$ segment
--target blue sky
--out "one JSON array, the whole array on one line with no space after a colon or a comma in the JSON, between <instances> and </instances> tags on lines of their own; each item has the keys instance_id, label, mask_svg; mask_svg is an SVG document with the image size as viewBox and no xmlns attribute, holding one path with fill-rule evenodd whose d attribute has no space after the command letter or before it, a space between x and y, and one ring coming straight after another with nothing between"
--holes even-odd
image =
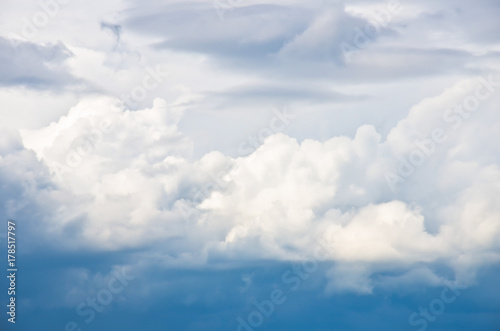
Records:
<instances>
[{"instance_id":1,"label":"blue sky","mask_svg":"<svg viewBox=\"0 0 500 331\"><path fill-rule=\"evenodd\" d=\"M213 0L120 0L79 2L73 0L5 1L0 4L0 214L3 219L0 234L4 255L8 218L17 221L17 324L6 321L8 278L0 280L2 308L1 330L182 330L377 331L381 330L496 331L500 325L500 292L497 281L500 270L500 135L500 38L497 32L500 4L494 0L459 1Z\"/></svg>"}]
</instances>

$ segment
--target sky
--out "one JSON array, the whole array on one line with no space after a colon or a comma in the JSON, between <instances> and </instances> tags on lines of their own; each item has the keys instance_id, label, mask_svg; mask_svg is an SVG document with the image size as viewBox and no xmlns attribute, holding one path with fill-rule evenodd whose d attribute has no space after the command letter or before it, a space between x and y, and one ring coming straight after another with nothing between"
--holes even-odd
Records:
<instances>
[{"instance_id":1,"label":"sky","mask_svg":"<svg viewBox=\"0 0 500 331\"><path fill-rule=\"evenodd\" d=\"M4 269L0 284L0 330L106 331L110 330L362 331L411 330L450 331L497 331L500 327L500 117L500 42L499 27L500 3L496 0L379 1L345 0L107 0L2 0L0 4L0 219L0 242ZM9 295L8 248L8 224L15 224L16 294ZM7 305L15 297L15 324Z\"/></svg>"}]
</instances>

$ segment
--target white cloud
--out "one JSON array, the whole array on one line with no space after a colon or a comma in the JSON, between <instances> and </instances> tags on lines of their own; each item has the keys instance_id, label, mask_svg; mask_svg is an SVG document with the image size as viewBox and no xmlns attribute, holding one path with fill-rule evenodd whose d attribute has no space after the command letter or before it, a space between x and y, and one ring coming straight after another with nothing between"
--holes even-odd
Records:
<instances>
[{"instance_id":1,"label":"white cloud","mask_svg":"<svg viewBox=\"0 0 500 331\"><path fill-rule=\"evenodd\" d=\"M33 150L45 164L63 163L68 152L81 151L76 144L82 136L95 143L81 158L81 163L75 168L52 179L59 193L36 198L38 192L30 192L38 201L54 199L59 208L45 211L50 214L50 229L60 236L72 225L82 229L61 240L61 245L112 250L163 242L178 258L164 263L205 263L212 255L231 260L240 256L256 259L298 260L312 258L317 239L326 237L330 245L330 259L339 265L332 268L330 289L355 289L367 293L374 286L369 279L372 272L442 262L454 269L464 284L470 283L476 267L499 259L500 212L499 208L500 170L496 158L478 162L474 145L489 143L481 139L498 138L498 131L491 131L484 123L497 103L497 99L486 100L474 117L463 123L462 132L481 129L484 133L463 143L454 130L448 129L449 141L437 147L436 152L413 175L402 183L400 192L392 192L383 175L415 148L414 138L423 139L434 127L448 125L441 119L447 105L461 102L477 81L472 80L458 85L413 107L408 116L399 123L385 141L372 126L361 126L354 137L335 137L323 142L308 139L302 142L281 133L271 136L250 156L233 158L214 151L195 161L191 156L192 141L177 130L183 109L158 99L152 108L135 111L126 110L115 98L95 98L82 101L57 122L41 129L22 132L24 145ZM90 137L105 119L111 124L101 139ZM423 186L436 194L436 202L414 194ZM182 213L185 202L197 209L197 213Z\"/></svg>"},{"instance_id":2,"label":"white cloud","mask_svg":"<svg viewBox=\"0 0 500 331\"><path fill-rule=\"evenodd\" d=\"M482 101L478 110L461 114L446 112L475 92L477 81L468 75L489 70L497 61L490 57L488 64L475 56L498 48L495 35L485 36L490 20L469 32L459 29L455 39L447 38L461 18L477 15L476 10L464 15L467 4L462 1L453 10L430 2L416 5L412 16L405 12L367 48L360 50L348 67L344 65L338 44L351 41L356 26L363 27L371 9L364 4L321 6L319 0L305 9L297 2L249 1L233 9L221 23L210 4L172 1L163 6L134 6L133 2L114 1L105 5L94 1L82 12L71 5L35 38L36 43L56 39L65 43L49 46L33 43L24 43L25 63L21 57L12 60L5 79L14 80L31 74L61 85L82 81L90 88L119 95L143 79L144 67L165 61L176 76L149 96L138 108L152 100L152 108L127 110L119 100L82 91L82 99L60 118L61 109L74 101L75 96L46 94L2 88L2 125L21 130L22 141L16 131L2 131L0 138L0 177L9 191L2 207L7 215L36 215L41 239L57 239L58 248L109 250L154 246L161 264L208 265L212 260L227 261L250 259L298 260L312 258L317 238L326 237L330 242L329 290L352 289L366 294L379 284L370 278L374 272L402 270L401 283L420 277L434 284L441 279L424 266L440 262L453 269L462 284L472 283L476 269L499 259L500 211L499 137L498 96ZM304 99L318 99L340 86L351 95L372 94L363 113L338 103L319 115L310 109L301 110L294 124L299 132L308 122L310 132L328 122L352 125L351 136L339 136L340 127L321 134L326 140L300 139L292 133L271 135L257 150L245 157L230 157L208 142L226 140L237 149L242 134L259 115L246 100L295 100L302 85L325 89L304 89ZM387 171L397 172L402 160L406 160L419 148L415 141L427 139L437 127L443 130L447 141L438 144L411 176L400 179L392 190L386 179ZM456 79L462 80L441 93L418 102L395 126L384 131L370 122L383 123L382 110L401 96L428 94ZM119 43L98 28L111 17L111 24L121 27ZM196 122L190 136L181 132L181 119ZM207 146L201 158L194 157L193 149L204 142ZM215 122L233 133L219 132L210 125ZM15 27L14 17L4 23ZM182 14L182 20L167 19ZM10 59L13 53L1 47ZM44 114L35 115L37 105ZM36 101L20 103L27 97Z\"/></svg>"}]
</instances>

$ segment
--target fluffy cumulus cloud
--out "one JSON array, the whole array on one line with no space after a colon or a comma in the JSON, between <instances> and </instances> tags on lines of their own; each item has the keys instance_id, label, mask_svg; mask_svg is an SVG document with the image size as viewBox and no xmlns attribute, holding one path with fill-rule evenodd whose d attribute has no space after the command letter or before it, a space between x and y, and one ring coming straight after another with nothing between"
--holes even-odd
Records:
<instances>
[{"instance_id":1,"label":"fluffy cumulus cloud","mask_svg":"<svg viewBox=\"0 0 500 331\"><path fill-rule=\"evenodd\" d=\"M328 261L334 262L331 287L366 292L372 289L370 273L403 268L409 271L416 265L440 262L455 270L457 280L466 285L473 281L475 270L484 264L498 261L500 250L496 239L500 234L498 194L500 175L496 147L492 147L490 155L478 154L479 147L499 138L497 127L485 124L496 119L493 77L481 77L462 82L414 106L385 139L370 125L361 126L353 137L338 136L323 142L310 139L301 142L280 132L269 137L250 155L234 158L219 152L211 152L198 159L192 157L192 141L178 130L184 107L157 99L151 108L135 111L128 110L117 99L102 97L83 100L57 122L40 129L22 131L23 153L33 161L35 153L45 176L37 179L49 183L51 190L29 190L29 196L47 216L49 237L62 237L58 242L70 247L93 247L102 250L115 250L163 243L177 258L173 262L169 254L166 263L203 264L216 257L231 260L237 257L297 261L313 258L319 240L328 241ZM360 274L364 277L353 284L351 276L337 277L338 273ZM468 101L474 99L481 103L481 109L469 111ZM462 113L449 113L453 105L465 102ZM481 101L474 96L477 91L489 99Z\"/></svg>"}]
</instances>

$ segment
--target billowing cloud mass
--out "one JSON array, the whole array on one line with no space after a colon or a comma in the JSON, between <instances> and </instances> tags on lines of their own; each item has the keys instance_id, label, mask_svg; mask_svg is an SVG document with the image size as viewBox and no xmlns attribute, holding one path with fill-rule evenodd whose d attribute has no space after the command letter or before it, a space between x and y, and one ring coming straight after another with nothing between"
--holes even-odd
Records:
<instances>
[{"instance_id":1,"label":"billowing cloud mass","mask_svg":"<svg viewBox=\"0 0 500 331\"><path fill-rule=\"evenodd\" d=\"M488 141L498 139L498 128L483 124L490 117L499 97L485 100L480 109L469 112L464 108L464 119L448 116L448 106L466 100L476 92L492 95L488 79L480 77L457 85L412 107L407 117L401 120L384 139L371 124L359 127L353 137L337 136L323 142L311 139L301 141L281 133L270 135L258 148L247 156L231 157L215 151L194 160L192 156L192 141L178 130L183 108L157 98L150 109L128 111L118 100L110 98L94 98L82 101L57 122L41 129L22 132L24 146L35 152L42 168L48 167L53 176L43 179L55 185L50 198L66 208L48 211L53 236L64 237L58 244L113 250L141 246L151 242L183 241L182 245L173 248L179 256L177 263L206 263L213 255L230 259L242 254L248 258L260 259L297 260L312 258L317 240L330 242L328 260L338 262L339 266L354 264L369 270L404 268L410 270L413 265L441 261L455 270L458 280L468 285L476 268L499 259L500 214L497 205L500 173L493 149L490 158L481 158L477 151ZM372 286L367 279L354 290L364 291ZM66 232L75 225L79 231ZM470 136L465 145L463 136Z\"/></svg>"},{"instance_id":2,"label":"billowing cloud mass","mask_svg":"<svg viewBox=\"0 0 500 331\"><path fill-rule=\"evenodd\" d=\"M419 289L450 287L468 293L484 278L490 285L500 260L500 79L497 1L377 2L247 0L243 1L113 1L102 4L91 0L87 9L74 2L58 4L47 25L38 24L34 17L44 10L36 5L9 4L11 15L2 10L0 41L0 107L5 108L0 125L0 210L4 218L16 219L21 225L24 259L32 264L34 282L22 304L30 314L53 309L71 320L80 302L114 281L117 273L132 272L137 284L124 288L135 301L128 304L122 295L107 317L125 310L146 311L153 324L180 330L237 329L237 318L279 286L310 281L300 289L321 322L313 326L293 322L297 310L306 309L295 301L267 326L274 330L366 330L373 326L359 323L359 314L403 317L373 325L377 330L408 327L408 316L426 302ZM468 308L457 303L450 318L465 320L463 328L479 323L477 316L484 314L483 329L489 331L498 319L492 309L478 305L476 317L459 315ZM298 278L288 277L304 262L322 271ZM53 270L60 287L47 301L49 280L40 274ZM339 309L337 325L328 320L319 303ZM153 322L164 307L172 323ZM37 261L47 254L55 257L46 266ZM34 24L36 31L26 35L26 24ZM105 321L94 330L109 329ZM498 299L486 301L498 308ZM485 294L485 284L477 293Z\"/></svg>"}]
</instances>

